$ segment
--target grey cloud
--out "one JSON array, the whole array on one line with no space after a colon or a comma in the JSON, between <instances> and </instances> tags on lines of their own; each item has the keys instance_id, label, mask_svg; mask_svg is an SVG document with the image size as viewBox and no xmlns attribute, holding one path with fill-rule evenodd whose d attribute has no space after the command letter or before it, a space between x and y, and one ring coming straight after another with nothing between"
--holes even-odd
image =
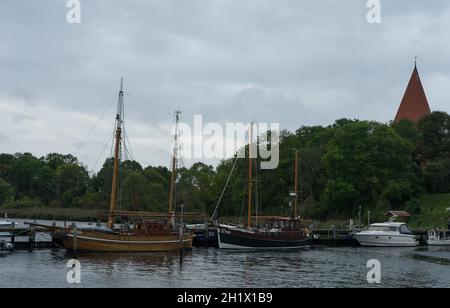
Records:
<instances>
[{"instance_id":1,"label":"grey cloud","mask_svg":"<svg viewBox=\"0 0 450 308\"><path fill-rule=\"evenodd\" d=\"M97 118L117 95L119 78L124 75L126 91L168 110L183 109L185 120L190 121L194 114L203 114L208 121L248 121L255 117L258 121L280 122L284 128L293 130L304 124L327 124L340 117L370 119L386 122L393 118L412 70L413 57L419 55L419 68L432 106L448 111L449 91L445 85L450 78L450 62L446 54L450 47L450 2L443 0L430 1L412 0L382 0L382 24L369 26L366 21L366 0L335 1L279 0L138 0L127 2L117 0L105 1L96 0L82 1L82 25L68 25L65 20L66 9L64 0L17 1L5 0L0 3L0 60L0 93L7 98L12 97L37 106L43 105L70 113L87 113ZM126 98L128 121L160 125L171 122L170 118L153 109ZM144 151L135 155L149 163L167 161L159 148L151 159ZM90 128L80 127L74 121L72 129L81 137ZM70 147L61 145L61 152L70 152L78 140L73 140ZM40 153L46 151L45 141L41 141L38 149L28 149ZM19 130L12 126L7 133L14 138ZM158 146L149 143L147 151ZM130 137L137 132L129 131Z\"/></svg>"}]
</instances>

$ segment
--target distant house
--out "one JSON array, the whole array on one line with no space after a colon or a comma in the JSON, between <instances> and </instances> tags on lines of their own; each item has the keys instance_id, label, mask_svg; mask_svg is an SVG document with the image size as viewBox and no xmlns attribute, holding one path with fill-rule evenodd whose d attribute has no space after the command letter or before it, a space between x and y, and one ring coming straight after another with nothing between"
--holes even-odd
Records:
<instances>
[{"instance_id":1,"label":"distant house","mask_svg":"<svg viewBox=\"0 0 450 308\"><path fill-rule=\"evenodd\" d=\"M416 122L420 120L422 117L431 113L431 110L422 84L416 63L411 77L402 100L396 116L394 122L398 122L405 119L411 120Z\"/></svg>"}]
</instances>

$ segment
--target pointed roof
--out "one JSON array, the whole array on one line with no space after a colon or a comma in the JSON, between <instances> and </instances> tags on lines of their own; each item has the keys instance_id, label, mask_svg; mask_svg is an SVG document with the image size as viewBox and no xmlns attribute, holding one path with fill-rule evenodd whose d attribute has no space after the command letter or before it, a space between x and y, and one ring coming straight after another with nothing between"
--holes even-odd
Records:
<instances>
[{"instance_id":1,"label":"pointed roof","mask_svg":"<svg viewBox=\"0 0 450 308\"><path fill-rule=\"evenodd\" d=\"M404 119L408 119L416 122L426 115L430 114L431 112L425 92L421 82L417 67L417 65L415 65L413 72L401 103L396 116L394 122L398 122Z\"/></svg>"}]
</instances>

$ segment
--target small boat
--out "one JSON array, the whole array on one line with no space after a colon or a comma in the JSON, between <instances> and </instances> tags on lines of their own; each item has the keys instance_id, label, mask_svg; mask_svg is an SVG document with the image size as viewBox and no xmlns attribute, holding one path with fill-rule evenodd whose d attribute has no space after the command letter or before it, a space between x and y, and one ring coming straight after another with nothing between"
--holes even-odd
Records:
<instances>
[{"instance_id":1,"label":"small boat","mask_svg":"<svg viewBox=\"0 0 450 308\"><path fill-rule=\"evenodd\" d=\"M5 252L12 251L14 249L14 245L11 243L7 242L3 240L1 241L0 242L0 252Z\"/></svg>"},{"instance_id":2,"label":"small boat","mask_svg":"<svg viewBox=\"0 0 450 308\"><path fill-rule=\"evenodd\" d=\"M252 227L252 200L253 186L254 182L252 176L252 155L253 123L252 123L249 136L249 144L248 197L248 221L246 226L240 225L234 225L220 224L218 228L218 241L220 249L260 250L280 250L289 249L310 248L311 242L308 230L302 226L300 219L297 215L297 210L298 156L296 152L295 169L295 179L296 185L295 192L290 195L295 198L292 204L294 208L291 217L259 217L258 215L254 217L257 223Z\"/></svg>"},{"instance_id":3,"label":"small boat","mask_svg":"<svg viewBox=\"0 0 450 308\"><path fill-rule=\"evenodd\" d=\"M429 232L428 230L426 242L428 246L450 246L450 238L447 238L446 233L446 231L440 231L430 230Z\"/></svg>"},{"instance_id":4,"label":"small boat","mask_svg":"<svg viewBox=\"0 0 450 308\"><path fill-rule=\"evenodd\" d=\"M0 221L0 228L13 228L15 227L15 223L14 222L6 221Z\"/></svg>"},{"instance_id":5,"label":"small boat","mask_svg":"<svg viewBox=\"0 0 450 308\"><path fill-rule=\"evenodd\" d=\"M123 119L124 105L123 78L120 89L117 109L115 133L114 164L108 224L103 227L95 227L79 228L75 225L68 228L62 228L48 227L54 230L53 236L55 243L61 243L64 248L69 251L80 252L155 252L192 249L193 235L183 227L183 212L181 216L181 222L176 226L175 207L176 203L175 196L175 184L177 168L178 138L178 132L181 112L175 112L176 122L175 144L172 163L172 174L169 203L169 210L167 214L157 215L153 213L120 211L116 210L120 192L119 170L120 160L123 155L120 151L126 147ZM126 224L116 224L117 218L121 218ZM181 212L184 206L181 204Z\"/></svg>"},{"instance_id":6,"label":"small boat","mask_svg":"<svg viewBox=\"0 0 450 308\"><path fill-rule=\"evenodd\" d=\"M13 228L17 225L15 224L17 223L9 221L8 219L8 215L6 213L5 215L5 220L0 220L0 228Z\"/></svg>"},{"instance_id":7,"label":"small boat","mask_svg":"<svg viewBox=\"0 0 450 308\"><path fill-rule=\"evenodd\" d=\"M360 232L354 235L355 239L358 241L361 246L370 247L414 247L418 246L418 241L416 241L416 238L409 229L405 223L389 221L390 222L383 223L371 224L368 230Z\"/></svg>"}]
</instances>

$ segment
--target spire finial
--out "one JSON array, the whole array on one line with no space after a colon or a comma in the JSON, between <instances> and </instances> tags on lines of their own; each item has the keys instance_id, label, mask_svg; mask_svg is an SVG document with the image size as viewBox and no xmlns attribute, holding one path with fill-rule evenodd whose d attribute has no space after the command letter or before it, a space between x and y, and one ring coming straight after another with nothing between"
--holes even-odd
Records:
<instances>
[{"instance_id":1,"label":"spire finial","mask_svg":"<svg viewBox=\"0 0 450 308\"><path fill-rule=\"evenodd\" d=\"M120 91L121 92L123 92L123 77L121 77Z\"/></svg>"},{"instance_id":2,"label":"spire finial","mask_svg":"<svg viewBox=\"0 0 450 308\"><path fill-rule=\"evenodd\" d=\"M414 62L415 66L417 66L417 62L418 56L415 56L414 58Z\"/></svg>"}]
</instances>

